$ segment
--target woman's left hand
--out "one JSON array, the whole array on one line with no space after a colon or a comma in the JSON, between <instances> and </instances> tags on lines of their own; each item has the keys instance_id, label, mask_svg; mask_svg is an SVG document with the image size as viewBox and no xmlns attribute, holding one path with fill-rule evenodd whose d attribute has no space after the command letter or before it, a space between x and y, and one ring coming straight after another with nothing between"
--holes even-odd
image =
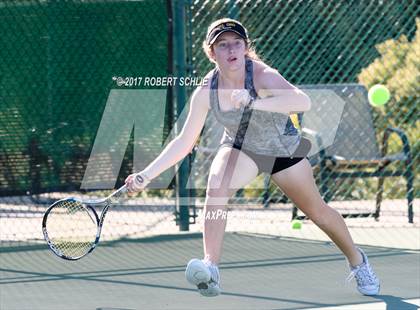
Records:
<instances>
[{"instance_id":1,"label":"woman's left hand","mask_svg":"<svg viewBox=\"0 0 420 310\"><path fill-rule=\"evenodd\" d=\"M234 89L231 95L231 101L236 109L240 109L241 105L246 106L248 105L251 100L251 96L248 91L247 89Z\"/></svg>"}]
</instances>

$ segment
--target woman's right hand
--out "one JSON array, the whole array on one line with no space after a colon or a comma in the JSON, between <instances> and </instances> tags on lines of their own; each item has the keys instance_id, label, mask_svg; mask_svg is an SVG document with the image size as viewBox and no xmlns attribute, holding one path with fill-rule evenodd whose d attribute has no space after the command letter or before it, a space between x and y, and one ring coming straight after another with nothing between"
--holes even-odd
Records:
<instances>
[{"instance_id":1,"label":"woman's right hand","mask_svg":"<svg viewBox=\"0 0 420 310\"><path fill-rule=\"evenodd\" d=\"M231 101L236 109L240 109L242 105L245 106L250 102L251 98L251 97L247 89L234 89L231 95Z\"/></svg>"},{"instance_id":2,"label":"woman's right hand","mask_svg":"<svg viewBox=\"0 0 420 310\"><path fill-rule=\"evenodd\" d=\"M128 176L125 181L126 186L129 193L133 193L138 192L144 189L151 181L145 174L144 172L138 172L140 173L135 173Z\"/></svg>"}]
</instances>

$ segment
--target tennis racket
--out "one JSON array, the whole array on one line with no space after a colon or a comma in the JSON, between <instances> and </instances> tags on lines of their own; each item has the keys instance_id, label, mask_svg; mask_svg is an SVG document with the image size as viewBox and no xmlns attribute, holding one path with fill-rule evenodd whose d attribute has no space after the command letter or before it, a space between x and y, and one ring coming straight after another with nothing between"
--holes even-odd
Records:
<instances>
[{"instance_id":1,"label":"tennis racket","mask_svg":"<svg viewBox=\"0 0 420 310\"><path fill-rule=\"evenodd\" d=\"M67 198L57 201L48 208L44 215L42 223L42 229L44 237L49 247L55 254L61 258L69 260L77 260L85 256L94 250L99 241L105 216L110 206L116 203L117 199L123 194L127 192L126 184L104 199L94 200L82 200L75 198ZM99 209L103 208L100 217L95 209Z\"/></svg>"}]
</instances>

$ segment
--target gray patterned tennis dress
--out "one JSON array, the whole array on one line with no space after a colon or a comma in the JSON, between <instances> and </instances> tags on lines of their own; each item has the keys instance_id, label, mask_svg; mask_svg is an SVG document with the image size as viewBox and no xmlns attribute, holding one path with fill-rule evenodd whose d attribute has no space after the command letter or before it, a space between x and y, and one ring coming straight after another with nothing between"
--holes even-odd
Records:
<instances>
[{"instance_id":1,"label":"gray patterned tennis dress","mask_svg":"<svg viewBox=\"0 0 420 310\"><path fill-rule=\"evenodd\" d=\"M220 110L218 91L218 82L219 72L217 66L213 72L211 79L210 103L210 107L215 117L224 127L224 133L219 148L227 146L239 149L255 161L260 173L264 172L272 174L285 169L295 164L304 158L304 156L294 157L302 139L300 133L296 128L288 115L280 113L249 109L242 106L240 109L225 111ZM258 95L255 89L253 81L253 63L251 59L247 57L245 64L246 71L244 88L248 90L252 98L256 99ZM244 123L244 119L248 120L247 126L239 126Z\"/></svg>"}]
</instances>

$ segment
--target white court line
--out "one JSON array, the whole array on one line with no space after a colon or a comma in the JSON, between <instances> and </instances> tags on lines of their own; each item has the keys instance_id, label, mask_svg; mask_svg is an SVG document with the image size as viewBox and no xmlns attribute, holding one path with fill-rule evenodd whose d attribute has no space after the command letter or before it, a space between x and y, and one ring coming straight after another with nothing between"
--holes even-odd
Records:
<instances>
[{"instance_id":1,"label":"white court line","mask_svg":"<svg viewBox=\"0 0 420 310\"><path fill-rule=\"evenodd\" d=\"M360 309L367 310L386 310L387 306L385 302L376 302L374 303L367 303L363 304L347 305L337 306L318 308L311 308L307 310L362 310ZM414 305L419 306L420 306L420 299L409 299L405 300L402 300L401 303L403 302Z\"/></svg>"}]
</instances>

